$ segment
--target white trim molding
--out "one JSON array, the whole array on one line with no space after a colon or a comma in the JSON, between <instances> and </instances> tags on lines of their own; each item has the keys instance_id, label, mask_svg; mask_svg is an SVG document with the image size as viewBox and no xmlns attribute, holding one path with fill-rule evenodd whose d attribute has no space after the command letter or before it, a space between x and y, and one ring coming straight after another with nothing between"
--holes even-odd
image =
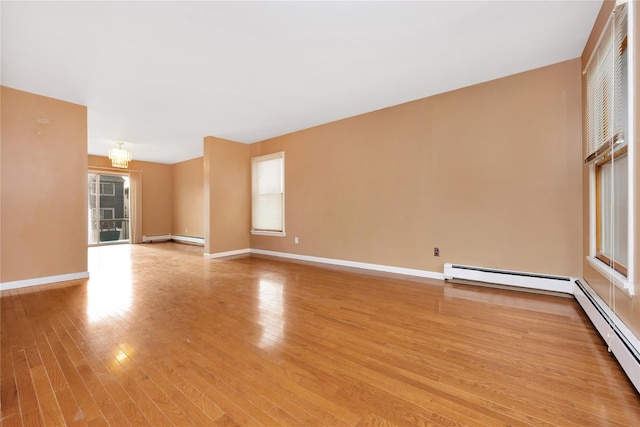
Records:
<instances>
[{"instance_id":1,"label":"white trim molding","mask_svg":"<svg viewBox=\"0 0 640 427\"><path fill-rule=\"evenodd\" d=\"M628 278L613 269L598 259L591 256L587 256L586 258L590 265L603 276L608 279L615 284L615 286L619 288L625 292L629 297L633 297L635 293L635 289L634 283L628 280Z\"/></svg>"},{"instance_id":2,"label":"white trim molding","mask_svg":"<svg viewBox=\"0 0 640 427\"><path fill-rule=\"evenodd\" d=\"M250 253L254 254L271 256L296 260L326 264L384 272L433 279L440 280L444 280L444 275L441 273L423 270L407 268L376 264L319 257L295 254L257 249L250 249Z\"/></svg>"},{"instance_id":3,"label":"white trim molding","mask_svg":"<svg viewBox=\"0 0 640 427\"><path fill-rule=\"evenodd\" d=\"M283 237L286 236L286 232L282 231L276 231L256 230L252 230L249 232L253 235L275 236Z\"/></svg>"},{"instance_id":4,"label":"white trim molding","mask_svg":"<svg viewBox=\"0 0 640 427\"><path fill-rule=\"evenodd\" d=\"M0 283L0 289L1 291L20 288L40 285L74 280L85 279L89 278L89 271L84 272L80 272L60 275L43 277L7 282Z\"/></svg>"},{"instance_id":5,"label":"white trim molding","mask_svg":"<svg viewBox=\"0 0 640 427\"><path fill-rule=\"evenodd\" d=\"M251 253L251 249L247 248L244 249L242 249L222 252L214 253L204 253L204 257L212 259L220 258L239 255Z\"/></svg>"},{"instance_id":6,"label":"white trim molding","mask_svg":"<svg viewBox=\"0 0 640 427\"><path fill-rule=\"evenodd\" d=\"M628 242L628 260L627 277L631 284L633 291L633 283L637 282L639 272L635 270L639 268L638 263L633 261L640 252L640 242L637 237L637 231L640 224L636 222L640 208L640 202L637 198L638 190L638 178L640 178L640 166L638 154L639 135L638 130L638 111L640 107L640 96L637 89L638 77L638 59L636 55L638 51L637 45L640 33L636 19L638 15L635 9L639 6L637 1L629 1L628 6L628 34L629 44L627 61L628 65L628 76L637 76L628 80L628 93L630 94L628 102L628 117L634 119L628 120L628 156L629 160L628 181L628 228L627 233L630 238Z\"/></svg>"}]
</instances>

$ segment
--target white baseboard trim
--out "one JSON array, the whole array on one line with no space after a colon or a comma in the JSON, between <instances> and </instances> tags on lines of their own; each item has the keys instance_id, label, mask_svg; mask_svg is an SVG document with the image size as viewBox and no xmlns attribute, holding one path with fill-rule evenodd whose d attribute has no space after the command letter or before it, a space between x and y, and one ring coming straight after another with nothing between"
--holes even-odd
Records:
<instances>
[{"instance_id":1,"label":"white baseboard trim","mask_svg":"<svg viewBox=\"0 0 640 427\"><path fill-rule=\"evenodd\" d=\"M414 269L384 265L351 261L295 254L257 249L251 249L250 252L254 254L271 256L290 259L326 264L363 269L398 274L440 280L444 280L444 275L441 273L423 270Z\"/></svg>"},{"instance_id":2,"label":"white baseboard trim","mask_svg":"<svg viewBox=\"0 0 640 427\"><path fill-rule=\"evenodd\" d=\"M168 241L172 239L171 234L163 234L161 235L151 235L147 236L147 235L142 236L142 239L143 243L161 241Z\"/></svg>"},{"instance_id":3,"label":"white baseboard trim","mask_svg":"<svg viewBox=\"0 0 640 427\"><path fill-rule=\"evenodd\" d=\"M169 239L179 242L190 243L194 244L203 245L205 244L204 239L205 238L180 235L171 234Z\"/></svg>"},{"instance_id":4,"label":"white baseboard trim","mask_svg":"<svg viewBox=\"0 0 640 427\"><path fill-rule=\"evenodd\" d=\"M251 249L247 248L243 249L235 250L230 251L214 253L204 253L204 257L212 259L232 256L246 254L250 253Z\"/></svg>"},{"instance_id":5,"label":"white baseboard trim","mask_svg":"<svg viewBox=\"0 0 640 427\"><path fill-rule=\"evenodd\" d=\"M575 280L574 296L598 332L601 336L636 389L640 393L640 340L634 334L584 280Z\"/></svg>"},{"instance_id":6,"label":"white baseboard trim","mask_svg":"<svg viewBox=\"0 0 640 427\"><path fill-rule=\"evenodd\" d=\"M88 270L87 272L82 272L59 275L14 281L0 283L0 290L7 290L28 287L59 282L90 278Z\"/></svg>"}]
</instances>

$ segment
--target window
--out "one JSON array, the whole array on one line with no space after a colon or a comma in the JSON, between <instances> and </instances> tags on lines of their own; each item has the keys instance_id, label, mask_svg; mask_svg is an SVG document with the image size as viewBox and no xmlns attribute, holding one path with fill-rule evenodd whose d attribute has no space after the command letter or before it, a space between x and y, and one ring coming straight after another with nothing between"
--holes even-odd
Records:
<instances>
[{"instance_id":1,"label":"window","mask_svg":"<svg viewBox=\"0 0 640 427\"><path fill-rule=\"evenodd\" d=\"M101 182L100 185L100 195L103 196L115 196L115 184L111 182ZM92 182L90 185L90 194L92 195L96 195L96 182Z\"/></svg>"},{"instance_id":2,"label":"window","mask_svg":"<svg viewBox=\"0 0 640 427\"><path fill-rule=\"evenodd\" d=\"M113 208L100 208L100 219L103 220L111 220L115 218L115 209Z\"/></svg>"},{"instance_id":3,"label":"window","mask_svg":"<svg viewBox=\"0 0 640 427\"><path fill-rule=\"evenodd\" d=\"M626 146L613 155L604 159L596 165L596 221L597 227L596 240L597 244L596 257L601 261L625 276L627 276L628 255L628 158Z\"/></svg>"},{"instance_id":4,"label":"window","mask_svg":"<svg viewBox=\"0 0 640 427\"><path fill-rule=\"evenodd\" d=\"M590 164L591 178L591 245L589 261L593 267L608 277L619 287L633 295L633 284L629 275L629 250L631 243L629 239L630 222L629 213L629 193L634 189L630 186L628 146L634 142L629 141L628 123L629 113L628 107L627 34L627 4L622 2L617 5L585 70L586 87L585 130L585 162Z\"/></svg>"},{"instance_id":5,"label":"window","mask_svg":"<svg viewBox=\"0 0 640 427\"><path fill-rule=\"evenodd\" d=\"M105 182L107 183L100 183L100 189L101 187L100 195L103 196L114 196L115 194L115 184L110 182Z\"/></svg>"},{"instance_id":6,"label":"window","mask_svg":"<svg viewBox=\"0 0 640 427\"><path fill-rule=\"evenodd\" d=\"M256 234L279 235L285 235L284 230L284 152L279 152L273 154L252 158L252 233Z\"/></svg>"}]
</instances>

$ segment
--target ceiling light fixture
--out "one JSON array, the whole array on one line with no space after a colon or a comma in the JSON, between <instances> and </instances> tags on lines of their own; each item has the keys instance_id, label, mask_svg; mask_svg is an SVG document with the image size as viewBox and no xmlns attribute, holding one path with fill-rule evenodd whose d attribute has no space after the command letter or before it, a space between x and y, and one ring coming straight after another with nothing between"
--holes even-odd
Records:
<instances>
[{"instance_id":1,"label":"ceiling light fixture","mask_svg":"<svg viewBox=\"0 0 640 427\"><path fill-rule=\"evenodd\" d=\"M118 147L110 147L109 152L108 158L112 160L112 166L118 168L128 168L128 162L132 160L132 153L130 150L123 148L124 142L117 141Z\"/></svg>"}]
</instances>

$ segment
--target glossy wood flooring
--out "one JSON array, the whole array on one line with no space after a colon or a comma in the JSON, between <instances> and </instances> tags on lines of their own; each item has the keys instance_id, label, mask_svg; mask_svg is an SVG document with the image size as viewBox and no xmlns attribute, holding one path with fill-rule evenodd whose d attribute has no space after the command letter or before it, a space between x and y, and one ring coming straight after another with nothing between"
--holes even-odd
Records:
<instances>
[{"instance_id":1,"label":"glossy wood flooring","mask_svg":"<svg viewBox=\"0 0 640 427\"><path fill-rule=\"evenodd\" d=\"M637 426L640 419L640 399L575 301L571 299L391 277L248 256L224 260L207 260L202 255L202 248L171 243L92 248L90 252L91 280L2 292L1 357L1 425L224 426L244 425L333 426L383 425L550 426Z\"/></svg>"}]
</instances>

